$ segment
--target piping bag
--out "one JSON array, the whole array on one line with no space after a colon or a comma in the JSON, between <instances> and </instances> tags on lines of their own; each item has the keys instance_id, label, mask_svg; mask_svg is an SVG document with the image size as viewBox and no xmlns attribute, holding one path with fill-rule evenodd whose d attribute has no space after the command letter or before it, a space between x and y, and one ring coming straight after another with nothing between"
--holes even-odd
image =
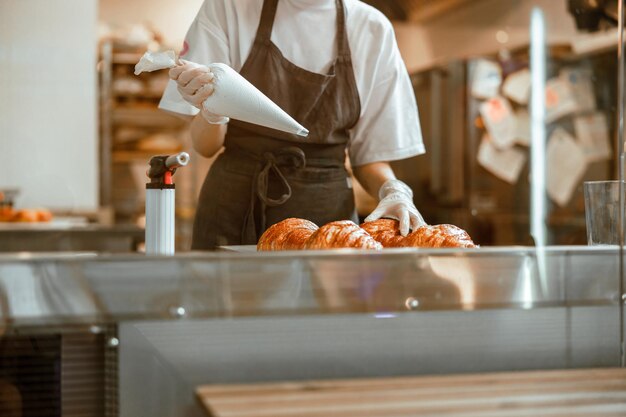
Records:
<instances>
[{"instance_id":1,"label":"piping bag","mask_svg":"<svg viewBox=\"0 0 626 417\"><path fill-rule=\"evenodd\" d=\"M308 135L309 131L301 125L242 76L225 63L214 63L207 66L215 76L213 83L215 88L212 95L203 102L204 109L212 113L294 134L305 137ZM145 71L149 72L174 67L181 64L177 59L174 51L156 52L147 51L135 66L135 76Z\"/></svg>"}]
</instances>

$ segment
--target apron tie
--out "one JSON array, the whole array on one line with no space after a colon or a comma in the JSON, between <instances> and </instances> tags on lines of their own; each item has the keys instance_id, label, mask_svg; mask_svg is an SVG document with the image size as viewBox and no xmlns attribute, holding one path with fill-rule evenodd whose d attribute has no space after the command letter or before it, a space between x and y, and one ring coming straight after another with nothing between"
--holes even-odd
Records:
<instances>
[{"instance_id":1,"label":"apron tie","mask_svg":"<svg viewBox=\"0 0 626 417\"><path fill-rule=\"evenodd\" d=\"M292 189L279 166L288 166L298 169L306 167L306 157L303 150L295 146L291 146L282 149L277 152L265 152L262 158L256 158L260 163L254 173L251 187L249 207L243 225L242 236L250 240L257 240L257 233L254 216L257 197L260 201L260 221L261 230L265 230L266 226L266 207L275 207L283 204L291 198L292 194ZM270 198L268 194L269 188L269 179L272 172L278 177L281 185L285 192L277 199Z\"/></svg>"}]
</instances>

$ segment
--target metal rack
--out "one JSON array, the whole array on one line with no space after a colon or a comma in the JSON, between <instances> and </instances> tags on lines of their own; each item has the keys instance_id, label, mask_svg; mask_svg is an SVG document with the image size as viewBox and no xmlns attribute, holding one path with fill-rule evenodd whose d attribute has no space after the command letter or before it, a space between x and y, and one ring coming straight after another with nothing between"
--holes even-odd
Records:
<instances>
[{"instance_id":1,"label":"metal rack","mask_svg":"<svg viewBox=\"0 0 626 417\"><path fill-rule=\"evenodd\" d=\"M194 162L198 159L192 151L187 120L157 109L158 102L163 92L161 87L157 89L150 83L159 77L164 78L166 73L146 73L137 77L137 82L142 82L145 88L135 91L116 91L115 84L120 74L128 79L133 79L132 70L145 50L116 44L111 40L104 40L100 46L100 59L98 63L100 103L100 201L112 224L136 224L143 214L144 206L144 193L143 186L137 179L147 166L150 158L156 155L165 155L184 150L191 153ZM196 194L200 181L200 169L195 163L179 177L182 185L177 194L177 247L183 250L188 248L195 206ZM129 146L129 143L139 144L150 135L164 135L177 139L176 148ZM120 129L132 130L138 133L137 141L121 142L119 135Z\"/></svg>"},{"instance_id":2,"label":"metal rack","mask_svg":"<svg viewBox=\"0 0 626 417\"><path fill-rule=\"evenodd\" d=\"M112 40L102 41L100 48L100 59L98 66L100 77L100 163L100 175L101 204L112 209L116 221L128 222L134 220L132 215L138 215L133 209L142 206L136 202L128 201L125 208L124 198L137 199L140 193L127 192L130 195L122 195L122 191L132 188L128 178L114 175L114 171L133 163L146 162L151 156L181 150L187 130L185 120L158 110L157 105L163 91L158 91L147 87L139 91L120 92L115 90L114 85L119 73L132 74L132 69L144 51L139 49L135 50L119 49ZM167 132L179 138L178 150L170 148L164 149L154 148L148 149L122 148L118 139L118 128L133 128L139 134L147 134ZM146 84L152 74L142 75L139 79Z\"/></svg>"}]
</instances>

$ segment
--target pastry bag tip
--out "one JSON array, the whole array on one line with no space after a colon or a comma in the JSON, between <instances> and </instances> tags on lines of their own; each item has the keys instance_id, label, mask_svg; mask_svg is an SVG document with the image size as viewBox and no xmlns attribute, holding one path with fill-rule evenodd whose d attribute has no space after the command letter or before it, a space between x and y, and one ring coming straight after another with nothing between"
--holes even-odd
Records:
<instances>
[{"instance_id":1,"label":"pastry bag tip","mask_svg":"<svg viewBox=\"0 0 626 417\"><path fill-rule=\"evenodd\" d=\"M305 128L301 128L297 133L298 137L299 136L305 137L308 136L309 132L309 130Z\"/></svg>"}]
</instances>

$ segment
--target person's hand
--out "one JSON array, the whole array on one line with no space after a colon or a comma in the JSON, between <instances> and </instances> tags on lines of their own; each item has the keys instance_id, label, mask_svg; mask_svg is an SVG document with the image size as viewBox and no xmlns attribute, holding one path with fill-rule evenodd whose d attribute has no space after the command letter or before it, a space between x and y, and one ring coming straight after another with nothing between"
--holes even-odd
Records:
<instances>
[{"instance_id":1,"label":"person's hand","mask_svg":"<svg viewBox=\"0 0 626 417\"><path fill-rule=\"evenodd\" d=\"M406 236L410 230L414 230L426 224L423 218L413 203L413 194L411 189L406 184L399 180L393 179L385 182L381 187L379 191L379 204L375 209L365 220L366 223L381 218L391 218L399 221L400 231L402 236Z\"/></svg>"},{"instance_id":2,"label":"person's hand","mask_svg":"<svg viewBox=\"0 0 626 417\"><path fill-rule=\"evenodd\" d=\"M203 108L203 102L214 93L214 75L207 66L197 64L182 60L180 61L184 64L175 67L170 70L169 75L170 79L176 81L178 90L184 100L200 110L203 117L208 123L215 124L224 124L228 122L230 118L209 112Z\"/></svg>"}]
</instances>

